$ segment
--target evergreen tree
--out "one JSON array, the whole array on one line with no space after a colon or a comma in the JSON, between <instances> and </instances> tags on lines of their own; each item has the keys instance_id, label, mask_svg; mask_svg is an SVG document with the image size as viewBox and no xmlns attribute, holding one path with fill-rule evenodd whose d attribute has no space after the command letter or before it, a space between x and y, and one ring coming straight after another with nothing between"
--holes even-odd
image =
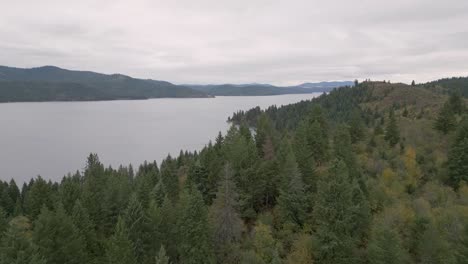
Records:
<instances>
[{"instance_id":1,"label":"evergreen tree","mask_svg":"<svg viewBox=\"0 0 468 264\"><path fill-rule=\"evenodd\" d=\"M452 113L462 115L465 109L465 104L463 99L460 93L460 91L455 91L451 93L449 98L448 103L452 112Z\"/></svg>"},{"instance_id":2,"label":"evergreen tree","mask_svg":"<svg viewBox=\"0 0 468 264\"><path fill-rule=\"evenodd\" d=\"M364 138L364 127L362 118L359 111L355 110L352 114L349 124L349 131L352 143L355 143L359 141Z\"/></svg>"},{"instance_id":3,"label":"evergreen tree","mask_svg":"<svg viewBox=\"0 0 468 264\"><path fill-rule=\"evenodd\" d=\"M158 182L153 189L151 193L151 198L155 201L157 206L160 207L162 204L167 194L166 193L164 184L161 177L160 177Z\"/></svg>"},{"instance_id":4,"label":"evergreen tree","mask_svg":"<svg viewBox=\"0 0 468 264\"><path fill-rule=\"evenodd\" d=\"M328 125L324 115L321 107L317 105L314 105L308 117L307 132L307 142L311 152L313 160L319 165L320 165L327 160L328 156L329 143L328 140Z\"/></svg>"},{"instance_id":5,"label":"evergreen tree","mask_svg":"<svg viewBox=\"0 0 468 264\"><path fill-rule=\"evenodd\" d=\"M395 146L400 140L400 137L399 128L398 128L393 109L392 109L389 114L389 118L385 132L385 140L389 143L391 147Z\"/></svg>"},{"instance_id":6,"label":"evergreen tree","mask_svg":"<svg viewBox=\"0 0 468 264\"><path fill-rule=\"evenodd\" d=\"M278 205L277 205L280 221L283 223L291 223L297 225L298 227L302 227L305 221L307 212L308 201L307 197L305 193L304 185L292 152L288 152L290 153L286 159L287 164L284 165L289 168L290 168L286 179L287 183L280 191L280 195L278 199Z\"/></svg>"},{"instance_id":7,"label":"evergreen tree","mask_svg":"<svg viewBox=\"0 0 468 264\"><path fill-rule=\"evenodd\" d=\"M295 134L293 145L294 153L297 161L298 167L303 179L303 182L307 184L308 189L308 193L313 193L316 189L316 177L313 166L314 162L310 148L308 147L307 136L308 131L307 127L307 123L303 122L298 127Z\"/></svg>"},{"instance_id":8,"label":"evergreen tree","mask_svg":"<svg viewBox=\"0 0 468 264\"><path fill-rule=\"evenodd\" d=\"M24 203L24 209L26 214L32 218L30 219L35 219L40 214L42 206L45 206L50 209L53 207L52 204L53 203L52 192L51 186L42 178L39 175L32 183L26 195Z\"/></svg>"},{"instance_id":9,"label":"evergreen tree","mask_svg":"<svg viewBox=\"0 0 468 264\"><path fill-rule=\"evenodd\" d=\"M86 209L81 204L80 200L76 200L75 204L72 211L72 216L71 214L73 224L76 226L79 236L83 238L84 247L85 247L86 258L85 262L90 263L99 256L101 256L101 249L97 239L94 225L91 221L88 213Z\"/></svg>"},{"instance_id":10,"label":"evergreen tree","mask_svg":"<svg viewBox=\"0 0 468 264\"><path fill-rule=\"evenodd\" d=\"M149 204L151 197L151 192L158 181L159 175L158 168L156 162L149 164L145 162L140 168L134 181L135 183L135 192L143 208L147 208Z\"/></svg>"},{"instance_id":11,"label":"evergreen tree","mask_svg":"<svg viewBox=\"0 0 468 264\"><path fill-rule=\"evenodd\" d=\"M168 196L173 202L177 200L179 193L179 179L176 172L176 166L175 162L170 155L161 163L160 173L163 183L164 183L166 192Z\"/></svg>"},{"instance_id":12,"label":"evergreen tree","mask_svg":"<svg viewBox=\"0 0 468 264\"><path fill-rule=\"evenodd\" d=\"M442 108L434 124L434 128L440 131L444 134L448 133L454 129L456 125L456 120L453 112L449 104L446 103Z\"/></svg>"},{"instance_id":13,"label":"evergreen tree","mask_svg":"<svg viewBox=\"0 0 468 264\"><path fill-rule=\"evenodd\" d=\"M136 264L138 263L134 254L134 246L132 242L129 238L128 230L127 230L125 222L122 218L119 217L114 233L107 243L106 251L106 255L107 263L112 264Z\"/></svg>"},{"instance_id":14,"label":"evergreen tree","mask_svg":"<svg viewBox=\"0 0 468 264\"><path fill-rule=\"evenodd\" d=\"M64 177L61 182L59 189L59 196L60 200L64 207L67 213L71 213L75 204L76 200L81 199L81 176L78 171L74 176L69 175Z\"/></svg>"},{"instance_id":15,"label":"evergreen tree","mask_svg":"<svg viewBox=\"0 0 468 264\"><path fill-rule=\"evenodd\" d=\"M353 203L353 191L355 187L349 177L348 171L344 162L340 161L336 161L330 170L330 173L319 181L317 197L313 212L316 223L316 232L315 236L318 246L315 259L320 263L328 264L353 263L356 259L353 253L356 247L357 239L352 236L354 226L356 207Z\"/></svg>"},{"instance_id":16,"label":"evergreen tree","mask_svg":"<svg viewBox=\"0 0 468 264\"><path fill-rule=\"evenodd\" d=\"M210 222L213 229L214 240L213 240L216 252L219 260L227 259L232 252L233 244L240 242L242 227L242 221L237 211L237 202L238 196L234 182L232 180L232 170L229 165L225 166L224 176L220 183L218 192L214 201L210 209Z\"/></svg>"},{"instance_id":17,"label":"evergreen tree","mask_svg":"<svg viewBox=\"0 0 468 264\"><path fill-rule=\"evenodd\" d=\"M448 184L455 188L459 187L461 181L468 182L468 119L465 119L461 124L457 132L455 140L451 146L448 156L448 174L449 178L448 180Z\"/></svg>"},{"instance_id":18,"label":"evergreen tree","mask_svg":"<svg viewBox=\"0 0 468 264\"><path fill-rule=\"evenodd\" d=\"M122 218L125 224L128 234L128 238L131 240L134 247L134 252L138 263L142 263L145 255L146 248L144 242L144 237L146 233L145 227L147 222L144 212L143 208L136 194L132 194L129 201L128 205L123 214Z\"/></svg>"},{"instance_id":19,"label":"evergreen tree","mask_svg":"<svg viewBox=\"0 0 468 264\"><path fill-rule=\"evenodd\" d=\"M96 225L99 228L106 226L106 220L105 216L102 212L104 211L105 199L106 177L104 167L100 162L97 154L90 154L88 157L83 179L83 184L82 203L86 208L89 214L91 219Z\"/></svg>"},{"instance_id":20,"label":"evergreen tree","mask_svg":"<svg viewBox=\"0 0 468 264\"><path fill-rule=\"evenodd\" d=\"M41 211L41 213L35 223L33 235L33 241L35 245L37 245L39 253L46 259L48 264L80 264L86 259L85 252L85 248L83 243L83 239L71 219L66 213L62 205L58 203L56 212L48 210L45 206Z\"/></svg>"},{"instance_id":21,"label":"evergreen tree","mask_svg":"<svg viewBox=\"0 0 468 264\"><path fill-rule=\"evenodd\" d=\"M0 264L46 264L45 259L39 255L36 248L31 241L31 229L32 227L29 219L23 216L19 216L12 219L6 227L6 230L0 241Z\"/></svg>"},{"instance_id":22,"label":"evergreen tree","mask_svg":"<svg viewBox=\"0 0 468 264\"><path fill-rule=\"evenodd\" d=\"M208 212L200 193L196 188L187 186L184 190L180 198L180 202L179 215L177 220L178 232L178 243L179 259L181 263L193 264L214 263L213 247L212 245L211 232L208 221Z\"/></svg>"}]
</instances>

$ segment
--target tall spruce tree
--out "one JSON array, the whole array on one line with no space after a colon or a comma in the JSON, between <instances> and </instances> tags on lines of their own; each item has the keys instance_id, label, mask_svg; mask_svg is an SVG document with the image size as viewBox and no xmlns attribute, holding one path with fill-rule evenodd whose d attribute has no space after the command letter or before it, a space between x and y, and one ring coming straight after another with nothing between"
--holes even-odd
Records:
<instances>
[{"instance_id":1,"label":"tall spruce tree","mask_svg":"<svg viewBox=\"0 0 468 264\"><path fill-rule=\"evenodd\" d=\"M395 146L400 140L400 134L393 109L391 109L389 113L389 119L387 123L384 139L388 142L391 147Z\"/></svg>"},{"instance_id":2,"label":"tall spruce tree","mask_svg":"<svg viewBox=\"0 0 468 264\"><path fill-rule=\"evenodd\" d=\"M445 103L443 107L441 109L434 124L434 129L438 130L444 134L448 134L449 132L454 130L456 126L456 119L451 107L448 103Z\"/></svg>"},{"instance_id":3,"label":"tall spruce tree","mask_svg":"<svg viewBox=\"0 0 468 264\"><path fill-rule=\"evenodd\" d=\"M65 210L61 204L56 205L56 211L50 211L44 206L34 225L33 242L38 248L38 252L46 259L48 264L79 264L84 262L86 258L85 252L86 252L85 246L83 242L83 238L74 224L71 218L66 214Z\"/></svg>"},{"instance_id":4,"label":"tall spruce tree","mask_svg":"<svg viewBox=\"0 0 468 264\"><path fill-rule=\"evenodd\" d=\"M305 192L304 184L294 157L293 153L289 152L284 165L288 169L286 177L286 183L280 190L277 207L279 215L278 216L281 223L288 223L296 225L300 228L302 227L306 219L306 215L308 210L308 198Z\"/></svg>"},{"instance_id":5,"label":"tall spruce tree","mask_svg":"<svg viewBox=\"0 0 468 264\"><path fill-rule=\"evenodd\" d=\"M0 243L0 264L46 264L46 260L38 253L37 248L32 242L31 239L32 226L28 218L19 215L11 220L6 227L6 231L1 238Z\"/></svg>"},{"instance_id":6,"label":"tall spruce tree","mask_svg":"<svg viewBox=\"0 0 468 264\"><path fill-rule=\"evenodd\" d=\"M102 249L99 244L96 234L94 223L90 220L89 215L86 209L81 204L80 200L76 200L74 207L73 207L71 216L73 223L76 227L79 235L83 240L85 257L85 262L91 263L99 257L102 256Z\"/></svg>"},{"instance_id":7,"label":"tall spruce tree","mask_svg":"<svg viewBox=\"0 0 468 264\"><path fill-rule=\"evenodd\" d=\"M348 170L344 162L336 160L330 169L329 174L321 178L318 185L318 191L313 212L316 225L316 231L315 238L318 246L316 252L315 260L319 263L330 264L342 264L355 263L357 260L354 254L358 240L353 236L356 207L353 203L353 192L356 187L350 179Z\"/></svg>"},{"instance_id":8,"label":"tall spruce tree","mask_svg":"<svg viewBox=\"0 0 468 264\"><path fill-rule=\"evenodd\" d=\"M179 213L177 221L178 231L178 246L179 260L181 263L194 264L200 264L205 263L209 264L215 262L212 240L212 235L208 219L208 212L201 195L197 188L190 186L186 186L180 198L180 202Z\"/></svg>"},{"instance_id":9,"label":"tall spruce tree","mask_svg":"<svg viewBox=\"0 0 468 264\"><path fill-rule=\"evenodd\" d=\"M134 254L134 246L132 242L129 238L128 230L127 230L125 222L123 218L119 217L115 230L114 234L112 235L107 243L106 250L106 259L108 264L136 264L138 263Z\"/></svg>"},{"instance_id":10,"label":"tall spruce tree","mask_svg":"<svg viewBox=\"0 0 468 264\"><path fill-rule=\"evenodd\" d=\"M468 118L465 118L460 125L457 131L457 134L454 141L451 146L448 155L448 184L455 188L459 187L461 181L468 182Z\"/></svg>"},{"instance_id":11,"label":"tall spruce tree","mask_svg":"<svg viewBox=\"0 0 468 264\"><path fill-rule=\"evenodd\" d=\"M213 239L215 250L219 260L228 259L232 253L233 245L239 242L241 238L242 226L242 221L238 213L237 208L238 207L237 202L238 196L235 185L232 179L233 172L228 163L225 167L224 174L220 183L218 192L209 212L211 226L213 227Z\"/></svg>"}]
</instances>

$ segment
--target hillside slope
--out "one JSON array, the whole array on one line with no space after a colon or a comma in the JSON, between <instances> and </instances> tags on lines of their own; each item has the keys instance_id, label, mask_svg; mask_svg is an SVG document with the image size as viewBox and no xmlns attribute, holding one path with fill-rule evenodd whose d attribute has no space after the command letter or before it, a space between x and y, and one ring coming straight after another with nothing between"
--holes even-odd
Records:
<instances>
[{"instance_id":1,"label":"hillside slope","mask_svg":"<svg viewBox=\"0 0 468 264\"><path fill-rule=\"evenodd\" d=\"M300 85L283 87L264 84L246 84L236 85L232 84L212 85L188 85L189 87L206 93L215 96L258 96L271 95L294 94L319 93L328 92L335 88L345 86L352 86L353 82L323 82L319 83L305 83Z\"/></svg>"},{"instance_id":2,"label":"hillside slope","mask_svg":"<svg viewBox=\"0 0 468 264\"><path fill-rule=\"evenodd\" d=\"M148 80L138 79L119 74L108 75L84 71L72 71L50 66L28 69L15 68L0 66L0 102L41 101L71 101L94 100L140 99L167 97L208 97L205 93L188 88L189 87L179 86L163 81Z\"/></svg>"},{"instance_id":3,"label":"hillside slope","mask_svg":"<svg viewBox=\"0 0 468 264\"><path fill-rule=\"evenodd\" d=\"M154 263L155 259L173 263L336 263L340 264L357 263L447 263L451 264L466 263L468 254L468 113L465 100L456 94L447 95L416 86L378 82L365 82L353 88L340 88L314 99L283 107L271 107L266 110L255 109L237 113L230 119L235 123L225 135L221 134L201 150L192 153L181 151L178 157L169 156L160 163L144 163L135 171L131 166L114 169L101 163L96 153L89 155L84 171L67 176L59 183L47 182L39 176L19 189L14 181L0 183L0 232L2 236L0 254L5 263L14 263L18 258L14 251L28 252L31 259L60 259L56 263L116 263L125 256L123 263Z\"/></svg>"}]
</instances>

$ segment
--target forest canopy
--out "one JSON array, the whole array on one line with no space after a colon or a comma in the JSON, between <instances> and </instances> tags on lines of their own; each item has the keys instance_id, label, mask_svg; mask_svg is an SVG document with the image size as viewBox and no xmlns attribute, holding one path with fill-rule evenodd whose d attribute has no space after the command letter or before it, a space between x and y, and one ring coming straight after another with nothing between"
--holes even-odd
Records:
<instances>
[{"instance_id":1,"label":"forest canopy","mask_svg":"<svg viewBox=\"0 0 468 264\"><path fill-rule=\"evenodd\" d=\"M14 180L0 183L0 263L59 264L98 263L307 263L331 264L368 263L468 263L468 124L466 101L457 89L439 90L427 85L409 85L366 81L355 86L336 89L315 99L278 108L274 106L264 110L258 108L236 113L229 119L233 124L229 130L198 152L182 152L176 157L169 156L160 163L146 162L135 168L131 166L105 167L96 154L90 154L84 170L65 176L60 183L37 177L19 187Z\"/></svg>"}]
</instances>

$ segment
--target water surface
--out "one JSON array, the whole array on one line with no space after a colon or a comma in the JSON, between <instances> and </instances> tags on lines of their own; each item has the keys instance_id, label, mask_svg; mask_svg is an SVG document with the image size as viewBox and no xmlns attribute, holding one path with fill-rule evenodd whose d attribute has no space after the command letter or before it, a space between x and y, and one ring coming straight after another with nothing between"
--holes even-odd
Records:
<instances>
[{"instance_id":1,"label":"water surface","mask_svg":"<svg viewBox=\"0 0 468 264\"><path fill-rule=\"evenodd\" d=\"M276 104L278 106L313 98L319 94L301 94L297 95L263 96L251 97L224 97L193 99L159 99L127 101L77 102L9 103L0 105L0 179L7 180L13 178L20 183L38 175L48 179L59 180L67 173L83 169L87 155L92 152L97 153L104 164L116 167L121 164L137 166L146 160L159 162L170 153L177 156L180 150L198 150L214 139L219 131L225 132L229 125L226 120L236 110L247 110L258 105L263 108Z\"/></svg>"}]
</instances>

